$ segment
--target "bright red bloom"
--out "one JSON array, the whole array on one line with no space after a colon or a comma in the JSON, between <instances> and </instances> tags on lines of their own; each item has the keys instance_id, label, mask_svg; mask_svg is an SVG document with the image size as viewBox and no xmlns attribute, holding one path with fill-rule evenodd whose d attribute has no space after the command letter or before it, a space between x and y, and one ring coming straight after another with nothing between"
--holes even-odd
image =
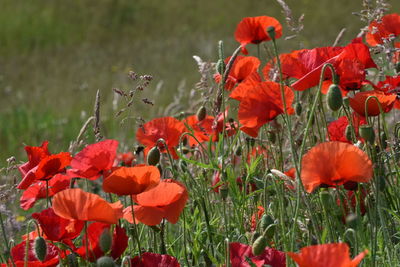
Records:
<instances>
[{"instance_id":1,"label":"bright red bloom","mask_svg":"<svg viewBox=\"0 0 400 267\"><path fill-rule=\"evenodd\" d=\"M235 85L240 83L246 79L249 75L257 71L260 64L260 60L258 58L250 56L248 57L238 55L234 62L226 80L225 88L229 91L233 89ZM221 74L218 73L213 76L218 84L221 80ZM229 64L228 63L231 57L225 58L225 64Z\"/></svg>"},{"instance_id":2,"label":"bright red bloom","mask_svg":"<svg viewBox=\"0 0 400 267\"><path fill-rule=\"evenodd\" d=\"M219 134L224 132L225 130L225 136L229 137L236 134L237 130L238 127L236 122L232 120L227 118L228 114L228 108L223 112L218 113L218 114L214 120L216 120L216 124L213 123L212 129L213 131L213 137L212 141L216 143L219 139ZM224 122L225 120L225 124L224 126Z\"/></svg>"},{"instance_id":3,"label":"bright red bloom","mask_svg":"<svg viewBox=\"0 0 400 267\"><path fill-rule=\"evenodd\" d=\"M53 198L53 211L59 216L68 219L72 219L86 221L94 221L112 224L116 224L121 217L122 219L122 209L123 207L120 201L114 203L110 203L103 199L98 195L86 192L78 188L64 190L56 194Z\"/></svg>"},{"instance_id":4,"label":"bright red bloom","mask_svg":"<svg viewBox=\"0 0 400 267\"><path fill-rule=\"evenodd\" d=\"M213 176L211 183L213 191L217 193L221 192L220 191L220 186L224 184L227 184L227 182L221 182L221 173L218 171L216 171ZM255 184L250 182L247 186L247 193L255 191L257 189ZM243 186L243 182L241 178L237 176L236 181L237 186L238 184L239 190L242 190Z\"/></svg>"},{"instance_id":5,"label":"bright red bloom","mask_svg":"<svg viewBox=\"0 0 400 267\"><path fill-rule=\"evenodd\" d=\"M256 72L254 72L250 75L240 84L231 92L230 97L239 101L241 101L245 98L248 93L252 91L253 87L255 87L262 81L260 75Z\"/></svg>"},{"instance_id":6,"label":"bright red bloom","mask_svg":"<svg viewBox=\"0 0 400 267\"><path fill-rule=\"evenodd\" d=\"M372 163L367 154L356 146L341 142L327 142L319 144L314 147L303 156L302 160L301 179L306 191L310 193L316 188L320 186L329 186L334 187L338 185L354 184L354 182L369 182L373 175L372 167Z\"/></svg>"},{"instance_id":7,"label":"bright red bloom","mask_svg":"<svg viewBox=\"0 0 400 267\"><path fill-rule=\"evenodd\" d=\"M187 117L183 122L189 126L193 132L193 133L196 138L200 143L209 141L211 136L213 136L214 132L212 128L214 121L214 117L212 116L206 116L202 121L198 121L196 114L191 116ZM191 146L196 146L200 144L192 137L188 136L187 136L185 137L188 138L189 144Z\"/></svg>"},{"instance_id":8,"label":"bright red bloom","mask_svg":"<svg viewBox=\"0 0 400 267\"><path fill-rule=\"evenodd\" d=\"M54 176L59 173L64 172L65 168L70 164L71 160L70 153L66 152L62 152L60 153L46 156L40 160L39 164L28 172L23 178L17 187L19 189L27 189L30 185L36 181L41 180L49 180Z\"/></svg>"},{"instance_id":9,"label":"bright red bloom","mask_svg":"<svg viewBox=\"0 0 400 267\"><path fill-rule=\"evenodd\" d=\"M74 156L71 162L72 169L68 171L73 176L81 178L86 178L92 180L98 179L101 175L110 170L113 166L117 151L118 145L118 141L110 139L104 140L97 143L88 145L81 151Z\"/></svg>"},{"instance_id":10,"label":"bright red bloom","mask_svg":"<svg viewBox=\"0 0 400 267\"><path fill-rule=\"evenodd\" d=\"M375 46L379 44L383 44L383 39L387 38L391 35L397 36L400 35L400 15L395 13L393 14L388 14L382 17L380 21L373 20L368 27L368 31L366 35L366 41L370 46Z\"/></svg>"},{"instance_id":11,"label":"bright red bloom","mask_svg":"<svg viewBox=\"0 0 400 267\"><path fill-rule=\"evenodd\" d=\"M175 159L179 158L175 151L175 147L179 145L180 136L185 132L186 128L184 124L180 121L172 117L163 117L154 119L146 123L141 127L137 130L136 137L137 141L146 146L145 154L153 147L157 144L157 142L160 138L164 139L167 145L169 150L173 157ZM162 153L166 153L166 150L162 143L159 143L158 145Z\"/></svg>"},{"instance_id":12,"label":"bright red bloom","mask_svg":"<svg viewBox=\"0 0 400 267\"><path fill-rule=\"evenodd\" d=\"M137 256L135 257L131 260L131 264L132 266L141 267L180 267L180 265L176 258L173 257L169 255L158 254L156 253L146 252L142 254L141 253L141 257Z\"/></svg>"},{"instance_id":13,"label":"bright red bloom","mask_svg":"<svg viewBox=\"0 0 400 267\"><path fill-rule=\"evenodd\" d=\"M241 101L239 107L238 115L239 121L242 125L241 130L252 137L257 137L259 129L268 122L274 119L279 115L285 113L282 99L280 85L277 83L268 81L264 82L255 83L251 90L242 90L243 94L240 97ZM289 114L293 114L294 110L291 106L294 100L294 93L289 87L285 86L284 88L286 101L286 110Z\"/></svg>"},{"instance_id":14,"label":"bright red bloom","mask_svg":"<svg viewBox=\"0 0 400 267\"><path fill-rule=\"evenodd\" d=\"M235 242L229 244L230 257L231 267L250 267L250 263L247 263L246 258L249 258L255 266L260 267L266 265L270 265L273 267L286 267L286 257L284 252L279 251L272 248L265 248L264 252L260 255L254 256L252 252L252 247L247 245Z\"/></svg>"},{"instance_id":15,"label":"bright red bloom","mask_svg":"<svg viewBox=\"0 0 400 267\"><path fill-rule=\"evenodd\" d=\"M251 231L255 231L256 230L258 221L260 220L263 215L265 211L264 207L262 206L258 206L257 208L257 212L252 215L251 220Z\"/></svg>"},{"instance_id":16,"label":"bright red bloom","mask_svg":"<svg viewBox=\"0 0 400 267\"><path fill-rule=\"evenodd\" d=\"M244 54L248 54L246 47L246 45L251 43L254 44L258 44L262 42L271 40L271 38L267 32L267 28L271 26L275 28L275 38L277 39L282 36L282 27L278 20L272 17L264 16L259 16L257 17L247 17L241 20L237 26L235 33L235 38L242 46L242 51Z\"/></svg>"},{"instance_id":17,"label":"bright red bloom","mask_svg":"<svg viewBox=\"0 0 400 267\"><path fill-rule=\"evenodd\" d=\"M394 108L399 109L400 109L400 76L386 76L386 80L379 82L376 86L378 90L385 92L385 94L391 94L396 96L396 100L394 104Z\"/></svg>"},{"instance_id":18,"label":"bright red bloom","mask_svg":"<svg viewBox=\"0 0 400 267\"><path fill-rule=\"evenodd\" d=\"M352 260L350 257L349 248L346 243L333 243L331 244L327 244L317 245L305 247L301 249L300 253L287 252L287 254L297 263L299 267L319 266L330 267L356 267L361 261L368 252L367 250L361 253Z\"/></svg>"},{"instance_id":19,"label":"bright red bloom","mask_svg":"<svg viewBox=\"0 0 400 267\"><path fill-rule=\"evenodd\" d=\"M30 209L34 205L37 200L46 198L46 186L47 186L45 181L38 181L32 185L27 188L23 193L20 199L20 207L25 210ZM71 177L66 175L60 174L56 174L53 178L49 180L48 185L49 186L48 191L48 196L50 197L59 192L66 189L70 186Z\"/></svg>"},{"instance_id":20,"label":"bright red bloom","mask_svg":"<svg viewBox=\"0 0 400 267\"><path fill-rule=\"evenodd\" d=\"M104 230L110 231L110 225L98 222L94 222L89 225L87 230L88 234L87 238L89 242L88 249L89 256L86 255L86 236L83 237L83 245L74 252L78 253L82 258L92 261L92 262L101 257L104 256L104 252L101 250L100 243L100 237ZM111 251L110 256L115 259L119 258L123 253L126 249L128 245L128 237L124 228L116 225L112 234L112 243L110 251Z\"/></svg>"},{"instance_id":21,"label":"bright red bloom","mask_svg":"<svg viewBox=\"0 0 400 267\"><path fill-rule=\"evenodd\" d=\"M151 226L159 224L163 218L174 224L178 221L180 214L183 210L188 199L188 194L185 186L181 183L170 179L166 179L161 181L157 186L140 194L134 196L134 200L138 205L134 205L135 223L141 222L147 225ZM133 223L131 207L129 207L124 210L124 218L131 223Z\"/></svg>"},{"instance_id":22,"label":"bright red bloom","mask_svg":"<svg viewBox=\"0 0 400 267\"><path fill-rule=\"evenodd\" d=\"M338 141L342 142L351 143L351 141L346 138L345 132L346 128L349 124L348 120L346 116L343 116L328 124L328 132L330 140L331 141ZM367 123L364 117L358 115L357 113L353 113L352 117L353 119L352 124L353 126L358 140L361 140L361 137L359 135L359 126L367 124Z\"/></svg>"},{"instance_id":23,"label":"bright red bloom","mask_svg":"<svg viewBox=\"0 0 400 267\"><path fill-rule=\"evenodd\" d=\"M23 178L28 174L28 172L38 165L43 158L50 155L49 151L48 150L48 141L44 141L40 147L28 146L25 147L25 150L28 156L28 162L21 164L18 168Z\"/></svg>"},{"instance_id":24,"label":"bright red bloom","mask_svg":"<svg viewBox=\"0 0 400 267\"><path fill-rule=\"evenodd\" d=\"M366 116L365 111L365 104L369 96L373 96L377 98L382 108L382 111L386 113L392 109L397 97L396 95L392 94L385 94L384 92L376 90L368 91L360 92L356 93L354 97L349 98L351 108L356 112L362 116ZM368 116L379 116L380 112L379 106L375 98L371 98L373 99L368 100L367 107L368 105Z\"/></svg>"},{"instance_id":25,"label":"bright red bloom","mask_svg":"<svg viewBox=\"0 0 400 267\"><path fill-rule=\"evenodd\" d=\"M44 210L39 213L33 213L32 218L36 219L45 235L47 240L63 242L64 240L68 241L74 239L79 236L84 226L84 222L77 220L71 220L65 219L55 214L52 208L49 208Z\"/></svg>"},{"instance_id":26,"label":"bright red bloom","mask_svg":"<svg viewBox=\"0 0 400 267\"><path fill-rule=\"evenodd\" d=\"M118 165L120 164L123 166L132 166L133 163L136 163L136 158L132 152L128 152L124 153L121 153L117 154L117 157L114 163L114 165Z\"/></svg>"}]
</instances>

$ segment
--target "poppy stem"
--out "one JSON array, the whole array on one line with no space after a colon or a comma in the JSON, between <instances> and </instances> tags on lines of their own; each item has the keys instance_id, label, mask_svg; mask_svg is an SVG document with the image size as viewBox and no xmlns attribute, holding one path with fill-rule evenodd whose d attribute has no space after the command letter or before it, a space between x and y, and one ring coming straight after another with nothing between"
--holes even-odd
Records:
<instances>
[{"instance_id":1,"label":"poppy stem","mask_svg":"<svg viewBox=\"0 0 400 267\"><path fill-rule=\"evenodd\" d=\"M139 252L139 256L141 257L142 252L140 243L139 236L137 229L135 218L134 211L134 207L132 195L130 195L130 200L131 210L133 222L133 228L134 236L131 238L134 238L136 240Z\"/></svg>"},{"instance_id":2,"label":"poppy stem","mask_svg":"<svg viewBox=\"0 0 400 267\"><path fill-rule=\"evenodd\" d=\"M87 221L84 221L84 225L85 239L85 257L86 263L87 265L89 254L89 250L88 245L89 247L88 234L87 225Z\"/></svg>"},{"instance_id":3,"label":"poppy stem","mask_svg":"<svg viewBox=\"0 0 400 267\"><path fill-rule=\"evenodd\" d=\"M46 179L46 208L49 208L49 200L50 202L49 197L49 181L50 180Z\"/></svg>"},{"instance_id":4,"label":"poppy stem","mask_svg":"<svg viewBox=\"0 0 400 267\"><path fill-rule=\"evenodd\" d=\"M161 245L160 243L161 254L167 254L165 242L165 222L164 218L161 222L161 229L160 233Z\"/></svg>"},{"instance_id":5,"label":"poppy stem","mask_svg":"<svg viewBox=\"0 0 400 267\"><path fill-rule=\"evenodd\" d=\"M4 223L1 212L0 213L0 221L3 238L6 246L6 251L5 255L6 253L5 257L11 259L11 261L13 265L14 267L15 265L15 264L12 258L11 256L10 258L10 249L9 242L7 238L5 230Z\"/></svg>"}]
</instances>

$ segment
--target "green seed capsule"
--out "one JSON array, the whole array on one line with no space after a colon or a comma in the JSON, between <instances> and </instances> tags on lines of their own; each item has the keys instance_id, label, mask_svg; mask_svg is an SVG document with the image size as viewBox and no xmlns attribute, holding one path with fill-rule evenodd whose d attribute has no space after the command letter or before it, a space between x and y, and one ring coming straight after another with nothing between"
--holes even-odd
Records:
<instances>
[{"instance_id":1,"label":"green seed capsule","mask_svg":"<svg viewBox=\"0 0 400 267\"><path fill-rule=\"evenodd\" d=\"M104 230L100 236L99 243L100 243L100 247L103 252L106 253L110 250L112 243L112 237L109 229L104 229Z\"/></svg>"},{"instance_id":2,"label":"green seed capsule","mask_svg":"<svg viewBox=\"0 0 400 267\"><path fill-rule=\"evenodd\" d=\"M155 146L149 150L147 157L147 161L148 165L152 165L155 166L159 163L160 159L160 152L157 146Z\"/></svg>"},{"instance_id":3,"label":"green seed capsule","mask_svg":"<svg viewBox=\"0 0 400 267\"><path fill-rule=\"evenodd\" d=\"M256 232L252 233L250 240L251 245L252 244L261 236L260 233Z\"/></svg>"},{"instance_id":4,"label":"green seed capsule","mask_svg":"<svg viewBox=\"0 0 400 267\"><path fill-rule=\"evenodd\" d=\"M266 30L269 36L272 40L274 40L276 35L275 28L274 26L269 26Z\"/></svg>"},{"instance_id":5,"label":"green seed capsule","mask_svg":"<svg viewBox=\"0 0 400 267\"><path fill-rule=\"evenodd\" d=\"M267 245L267 241L265 237L263 236L259 236L252 245L252 251L255 256L261 255L264 250Z\"/></svg>"},{"instance_id":6,"label":"green seed capsule","mask_svg":"<svg viewBox=\"0 0 400 267\"><path fill-rule=\"evenodd\" d=\"M97 259L96 266L99 267L114 267L115 265L114 261L111 257L107 256L104 256Z\"/></svg>"},{"instance_id":7,"label":"green seed capsule","mask_svg":"<svg viewBox=\"0 0 400 267\"><path fill-rule=\"evenodd\" d=\"M43 262L45 260L47 253L47 246L46 242L44 238L40 236L36 238L34 244L35 254L37 258L38 259Z\"/></svg>"},{"instance_id":8,"label":"green seed capsule","mask_svg":"<svg viewBox=\"0 0 400 267\"><path fill-rule=\"evenodd\" d=\"M371 144L373 144L375 141L375 135L374 131L372 127L368 125L362 125L361 127L360 125L359 132L361 137Z\"/></svg>"},{"instance_id":9,"label":"green seed capsule","mask_svg":"<svg viewBox=\"0 0 400 267\"><path fill-rule=\"evenodd\" d=\"M273 218L272 217L272 216L264 214L261 219L260 222L260 227L261 231L265 231L269 225L273 224L274 222Z\"/></svg>"},{"instance_id":10,"label":"green seed capsule","mask_svg":"<svg viewBox=\"0 0 400 267\"><path fill-rule=\"evenodd\" d=\"M201 106L198 110L196 114L197 120L200 121L204 120L206 118L207 112L205 106Z\"/></svg>"},{"instance_id":11,"label":"green seed capsule","mask_svg":"<svg viewBox=\"0 0 400 267\"><path fill-rule=\"evenodd\" d=\"M327 103L329 108L333 111L337 111L341 107L343 103L342 94L340 89L338 85L334 84L331 84L328 90L327 97Z\"/></svg>"}]
</instances>

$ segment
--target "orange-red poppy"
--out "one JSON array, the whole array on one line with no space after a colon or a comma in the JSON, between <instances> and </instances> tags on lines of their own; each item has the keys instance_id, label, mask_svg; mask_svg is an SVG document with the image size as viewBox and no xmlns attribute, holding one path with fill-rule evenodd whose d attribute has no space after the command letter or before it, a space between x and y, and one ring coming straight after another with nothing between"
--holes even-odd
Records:
<instances>
[{"instance_id":1,"label":"orange-red poppy","mask_svg":"<svg viewBox=\"0 0 400 267\"><path fill-rule=\"evenodd\" d=\"M238 55L234 62L226 80L225 89L229 90L229 91L233 89L235 85L240 83L246 79L249 75L257 71L260 64L260 60L256 57L248 56L248 57ZM213 76L217 83L219 83L221 79L221 74L218 73ZM229 64L228 63L231 57L225 58L225 64Z\"/></svg>"},{"instance_id":2,"label":"orange-red poppy","mask_svg":"<svg viewBox=\"0 0 400 267\"><path fill-rule=\"evenodd\" d=\"M193 134L195 137L200 143L205 142L210 140L210 137L214 135L214 132L212 128L214 121L215 117L207 115L203 120L199 121L196 115L192 115L192 116L187 117L183 122L189 126L193 132ZM200 144L192 137L188 136L187 136L185 137L188 138L189 144L191 146L196 146Z\"/></svg>"},{"instance_id":3,"label":"orange-red poppy","mask_svg":"<svg viewBox=\"0 0 400 267\"><path fill-rule=\"evenodd\" d=\"M160 138L164 139L167 145L170 152L175 159L179 158L175 151L175 147L179 144L180 136L185 132L186 128L184 124L180 121L172 117L160 117L152 120L146 123L141 127L137 130L136 137L137 141L146 146L145 153L147 153L151 148L155 146ZM162 153L166 153L166 150L162 143L159 143L158 145Z\"/></svg>"},{"instance_id":4,"label":"orange-red poppy","mask_svg":"<svg viewBox=\"0 0 400 267\"><path fill-rule=\"evenodd\" d=\"M365 109L365 105L368 98L372 96L377 98L381 106L383 112L387 113L391 110L396 100L397 96L393 94L385 94L384 92L377 90L372 90L370 91L358 92L351 98L349 98L351 108L361 116L366 116ZM379 105L376 100L377 99L373 98L368 100L367 107L368 116L378 116L380 113Z\"/></svg>"},{"instance_id":5,"label":"orange-red poppy","mask_svg":"<svg viewBox=\"0 0 400 267\"><path fill-rule=\"evenodd\" d=\"M333 141L319 144L314 147L303 156L302 160L301 179L306 191L310 193L319 186L327 186L334 187L338 185L354 184L354 182L369 182L373 176L372 163L367 154L356 146L342 142Z\"/></svg>"},{"instance_id":6,"label":"orange-red poppy","mask_svg":"<svg viewBox=\"0 0 400 267\"><path fill-rule=\"evenodd\" d=\"M252 247L248 245L243 244L236 242L232 242L234 243L229 243L229 253L231 265L233 267L246 267L250 266L249 261L255 266L260 267L268 265L275 267L286 267L286 256L284 252L276 250L277 249L266 247L260 255L256 256L252 253Z\"/></svg>"},{"instance_id":7,"label":"orange-red poppy","mask_svg":"<svg viewBox=\"0 0 400 267\"><path fill-rule=\"evenodd\" d=\"M262 206L258 206L257 208L257 212L253 213L252 217L251 215L251 220L250 229L251 231L255 231L256 230L258 221L261 219L265 211L264 207Z\"/></svg>"},{"instance_id":8,"label":"orange-red poppy","mask_svg":"<svg viewBox=\"0 0 400 267\"><path fill-rule=\"evenodd\" d=\"M37 166L43 158L50 155L50 153L48 150L48 141L44 141L40 147L28 146L25 147L25 150L28 156L28 162L22 164L17 168L20 172L22 177L26 176L30 170Z\"/></svg>"},{"instance_id":9,"label":"orange-red poppy","mask_svg":"<svg viewBox=\"0 0 400 267\"><path fill-rule=\"evenodd\" d=\"M126 153L121 153L117 154L116 161L115 159L114 165L119 166L117 165L128 166L132 166L133 163L136 163L136 159L135 155L131 152L124 152Z\"/></svg>"},{"instance_id":10,"label":"orange-red poppy","mask_svg":"<svg viewBox=\"0 0 400 267\"><path fill-rule=\"evenodd\" d=\"M240 21L236 28L235 34L235 38L242 46L242 51L244 54L248 54L246 47L246 45L251 43L254 44L258 44L262 42L271 40L271 38L267 32L267 28L271 26L275 28L275 38L277 39L282 36L282 27L278 20L272 17L264 16L259 16L257 17L246 17Z\"/></svg>"},{"instance_id":11,"label":"orange-red poppy","mask_svg":"<svg viewBox=\"0 0 400 267\"><path fill-rule=\"evenodd\" d=\"M169 255L164 254L160 254L148 252L145 252L139 256L135 256L131 261L131 266L142 267L152 267L156 266L163 267L180 267L180 265L176 258L173 257Z\"/></svg>"},{"instance_id":12,"label":"orange-red poppy","mask_svg":"<svg viewBox=\"0 0 400 267\"><path fill-rule=\"evenodd\" d=\"M342 116L336 120L329 123L328 128L328 133L330 141L338 141L342 142L351 143L351 140L348 140L345 133L346 129L349 124L348 120L346 116ZM361 116L356 113L353 113L352 118L352 125L354 128L356 136L358 140L362 140L362 139L359 135L359 126L367 124L367 122L364 117Z\"/></svg>"},{"instance_id":13,"label":"orange-red poppy","mask_svg":"<svg viewBox=\"0 0 400 267\"><path fill-rule=\"evenodd\" d=\"M64 190L58 193L53 198L53 211L59 216L68 219L72 219L86 221L94 221L112 224L116 224L121 217L122 219L122 211L123 207L120 201L113 203L109 203L98 195L86 192L78 188Z\"/></svg>"},{"instance_id":14,"label":"orange-red poppy","mask_svg":"<svg viewBox=\"0 0 400 267\"><path fill-rule=\"evenodd\" d=\"M305 247L301 249L300 253L287 252L287 254L297 263L299 267L319 266L328 267L356 267L362 260L369 251L366 250L358 255L353 259L350 258L349 246L345 243L333 243L329 244L324 244Z\"/></svg>"},{"instance_id":15,"label":"orange-red poppy","mask_svg":"<svg viewBox=\"0 0 400 267\"><path fill-rule=\"evenodd\" d=\"M376 86L378 90L385 92L385 94L391 94L396 96L396 100L394 105L393 107L397 109L400 109L400 75L398 76L386 76L386 80L379 82Z\"/></svg>"},{"instance_id":16,"label":"orange-red poppy","mask_svg":"<svg viewBox=\"0 0 400 267\"><path fill-rule=\"evenodd\" d=\"M383 39L387 38L391 35L397 36L400 35L400 15L395 13L393 14L388 14L382 17L380 21L373 20L368 27L368 31L366 35L366 41L369 45L374 46L378 45L383 43Z\"/></svg>"},{"instance_id":17,"label":"orange-red poppy","mask_svg":"<svg viewBox=\"0 0 400 267\"><path fill-rule=\"evenodd\" d=\"M108 193L113 193L119 195L132 195L139 194L150 189L151 188L156 186L160 181L160 173L157 167L154 166L138 165L133 167L120 167L114 170L110 175L106 177L103 183L103 190Z\"/></svg>"},{"instance_id":18,"label":"orange-red poppy","mask_svg":"<svg viewBox=\"0 0 400 267\"><path fill-rule=\"evenodd\" d=\"M153 226L159 224L163 218L174 224L178 221L180 214L184 208L188 198L188 194L185 186L181 183L177 181L169 179L161 181L157 186L140 194L134 196L134 201L138 204L134 206L135 221L136 223L140 222L150 226ZM131 207L129 207L124 210L124 218L133 224L132 212Z\"/></svg>"}]
</instances>

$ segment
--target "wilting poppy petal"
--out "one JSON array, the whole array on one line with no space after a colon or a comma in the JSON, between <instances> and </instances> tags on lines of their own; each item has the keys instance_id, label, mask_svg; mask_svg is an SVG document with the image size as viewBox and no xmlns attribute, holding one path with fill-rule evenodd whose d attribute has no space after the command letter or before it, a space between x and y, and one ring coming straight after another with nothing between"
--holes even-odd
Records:
<instances>
[{"instance_id":1,"label":"wilting poppy petal","mask_svg":"<svg viewBox=\"0 0 400 267\"><path fill-rule=\"evenodd\" d=\"M400 35L400 14L388 14L383 16L380 21L373 20L368 27L368 31L366 35L366 41L369 45L374 46L378 45L383 43L383 39L388 37L392 34L396 36Z\"/></svg>"},{"instance_id":2,"label":"wilting poppy petal","mask_svg":"<svg viewBox=\"0 0 400 267\"><path fill-rule=\"evenodd\" d=\"M250 265L245 258L249 258L254 265L258 267L261 267L265 265L270 265L274 267L286 267L286 258L285 253L274 249L266 247L264 251L261 255L254 256L252 252L252 247L247 245L235 242L229 244L229 250L230 260L232 267L250 267Z\"/></svg>"},{"instance_id":3,"label":"wilting poppy petal","mask_svg":"<svg viewBox=\"0 0 400 267\"><path fill-rule=\"evenodd\" d=\"M108 176L106 178L103 183L103 189L105 192L112 193L119 195L132 195L141 193L155 186L159 183L160 179L160 174L158 168L154 166L149 166L141 165L143 166L127 167L120 167L115 170Z\"/></svg>"},{"instance_id":4,"label":"wilting poppy petal","mask_svg":"<svg viewBox=\"0 0 400 267\"><path fill-rule=\"evenodd\" d=\"M377 98L382 108L382 111L386 113L391 110L396 100L396 95L392 94L388 95L381 91L375 90L368 91L360 92L356 93L354 97L350 98L350 105L354 111L361 115L361 116L365 116L365 103L369 97L373 96ZM379 116L380 112L379 106L375 98L368 100L368 116Z\"/></svg>"},{"instance_id":5,"label":"wilting poppy petal","mask_svg":"<svg viewBox=\"0 0 400 267\"><path fill-rule=\"evenodd\" d=\"M134 257L131 261L131 265L133 266L142 267L180 267L180 265L176 258L173 257L169 255L158 254L154 253L147 252L143 253L142 253L140 257L138 256Z\"/></svg>"},{"instance_id":6,"label":"wilting poppy petal","mask_svg":"<svg viewBox=\"0 0 400 267\"><path fill-rule=\"evenodd\" d=\"M346 243L333 243L331 244L327 244L317 245L305 247L301 249L300 253L287 252L287 254L297 263L299 267L319 266L330 267L356 267L361 261L367 253L368 251L366 250L358 255L357 257L352 260L350 257L349 248Z\"/></svg>"},{"instance_id":7,"label":"wilting poppy petal","mask_svg":"<svg viewBox=\"0 0 400 267\"><path fill-rule=\"evenodd\" d=\"M347 182L367 182L373 177L372 168L372 163L367 154L357 147L356 146L341 142L327 142L316 145L308 153L303 156L302 162L301 179L306 191L310 193L320 185L331 186L343 185Z\"/></svg>"},{"instance_id":8,"label":"wilting poppy petal","mask_svg":"<svg viewBox=\"0 0 400 267\"><path fill-rule=\"evenodd\" d=\"M122 209L123 207L120 201L114 203L110 203L95 194L85 192L78 188L73 189L67 189L56 194L53 198L53 209L56 214L64 218L86 221L94 221L112 224L116 224L122 216Z\"/></svg>"}]
</instances>

